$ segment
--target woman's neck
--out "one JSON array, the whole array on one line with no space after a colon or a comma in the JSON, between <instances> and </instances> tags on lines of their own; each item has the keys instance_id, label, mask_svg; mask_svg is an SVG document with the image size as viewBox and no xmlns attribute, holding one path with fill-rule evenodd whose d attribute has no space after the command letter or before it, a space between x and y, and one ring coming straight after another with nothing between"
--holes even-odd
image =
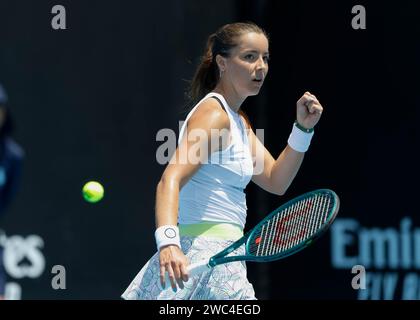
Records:
<instances>
[{"instance_id":1,"label":"woman's neck","mask_svg":"<svg viewBox=\"0 0 420 320\"><path fill-rule=\"evenodd\" d=\"M230 108L237 113L238 113L242 104L245 99L245 98L239 96L235 90L224 85L220 82L219 82L213 91L214 92L221 94L225 99Z\"/></svg>"}]
</instances>

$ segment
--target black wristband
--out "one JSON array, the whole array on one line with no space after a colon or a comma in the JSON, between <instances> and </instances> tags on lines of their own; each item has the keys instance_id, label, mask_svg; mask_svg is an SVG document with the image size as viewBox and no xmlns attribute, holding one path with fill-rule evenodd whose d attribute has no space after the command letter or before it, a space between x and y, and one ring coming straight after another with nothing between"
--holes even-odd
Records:
<instances>
[{"instance_id":1,"label":"black wristband","mask_svg":"<svg viewBox=\"0 0 420 320\"><path fill-rule=\"evenodd\" d=\"M314 130L314 128L308 129L300 125L296 119L295 124L295 126L301 130L306 133L312 133Z\"/></svg>"}]
</instances>

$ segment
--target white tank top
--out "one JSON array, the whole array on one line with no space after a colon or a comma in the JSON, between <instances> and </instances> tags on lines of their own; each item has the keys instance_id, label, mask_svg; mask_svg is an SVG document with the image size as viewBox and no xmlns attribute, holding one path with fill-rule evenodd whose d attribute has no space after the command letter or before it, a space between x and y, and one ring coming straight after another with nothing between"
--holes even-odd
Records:
<instances>
[{"instance_id":1,"label":"white tank top","mask_svg":"<svg viewBox=\"0 0 420 320\"><path fill-rule=\"evenodd\" d=\"M178 143L180 143L186 129L187 122L193 113L205 99L212 97L216 97L221 103L226 111L230 121L230 134L231 138L229 146L221 151L216 151L211 154L207 163L202 164L199 169L182 188L179 195L179 215L178 220L179 224L191 224L203 222L216 222L233 223L239 225L243 228L245 226L247 209L246 200L246 196L244 190L251 179L253 174L253 163L247 135L244 124L239 114L231 109L222 95L214 92L209 92L203 99L199 101L189 113L181 128Z\"/></svg>"}]
</instances>

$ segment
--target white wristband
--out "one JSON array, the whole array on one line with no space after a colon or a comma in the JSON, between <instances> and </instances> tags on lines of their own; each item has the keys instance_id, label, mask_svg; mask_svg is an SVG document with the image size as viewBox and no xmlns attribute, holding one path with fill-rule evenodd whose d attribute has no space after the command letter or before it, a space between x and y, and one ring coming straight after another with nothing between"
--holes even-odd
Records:
<instances>
[{"instance_id":1,"label":"white wristband","mask_svg":"<svg viewBox=\"0 0 420 320\"><path fill-rule=\"evenodd\" d=\"M178 227L173 225L165 225L156 229L155 234L155 236L157 247L158 252L162 246L171 245L169 244L177 245L180 249L181 247L180 240L179 231Z\"/></svg>"},{"instance_id":2,"label":"white wristband","mask_svg":"<svg viewBox=\"0 0 420 320\"><path fill-rule=\"evenodd\" d=\"M297 127L295 123L294 122L292 131L289 137L288 142L289 146L296 151L301 152L305 152L308 150L312 137L314 133L313 131L309 133L305 132Z\"/></svg>"}]
</instances>

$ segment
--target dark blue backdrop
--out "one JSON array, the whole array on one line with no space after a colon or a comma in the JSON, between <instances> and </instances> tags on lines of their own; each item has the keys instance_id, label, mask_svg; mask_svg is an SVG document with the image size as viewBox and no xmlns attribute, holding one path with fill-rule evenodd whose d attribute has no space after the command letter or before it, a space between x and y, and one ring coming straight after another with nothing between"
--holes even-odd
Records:
<instances>
[{"instance_id":1,"label":"dark blue backdrop","mask_svg":"<svg viewBox=\"0 0 420 320\"><path fill-rule=\"evenodd\" d=\"M317 96L326 109L300 172L284 197L269 195L251 184L247 189L249 213L248 227L254 225L262 216L292 197L315 188L333 188L341 198L340 216L330 233L311 248L287 259L269 264L248 264L249 276L259 299L412 299L420 297L420 234L416 209L419 102L417 77L419 69L419 6L407 1L395 3L364 1L367 14L367 30L354 30L351 25L353 2L269 1L183 1L145 2L62 1L67 13L67 30L52 30L51 25L53 2L5 1L0 2L0 80L8 90L18 130L15 136L26 152L23 180L18 195L9 211L0 222L6 235L0 244L6 247L8 280L23 299L117 299L139 269L154 252L154 192L164 167L157 163L155 153L161 142L156 141L156 133L163 128L178 130L178 121L183 119L184 91L209 34L223 24L235 21L252 20L266 29L270 36L270 72L261 94L246 101L244 107L256 128L265 129L265 145L276 158L286 144L294 117L296 100L308 89ZM94 205L84 202L80 193L84 182L94 179L103 183L106 193L104 200ZM351 267L356 264L364 265L368 274L366 290L353 290ZM51 286L53 265L66 267L66 290L54 290Z\"/></svg>"}]
</instances>

